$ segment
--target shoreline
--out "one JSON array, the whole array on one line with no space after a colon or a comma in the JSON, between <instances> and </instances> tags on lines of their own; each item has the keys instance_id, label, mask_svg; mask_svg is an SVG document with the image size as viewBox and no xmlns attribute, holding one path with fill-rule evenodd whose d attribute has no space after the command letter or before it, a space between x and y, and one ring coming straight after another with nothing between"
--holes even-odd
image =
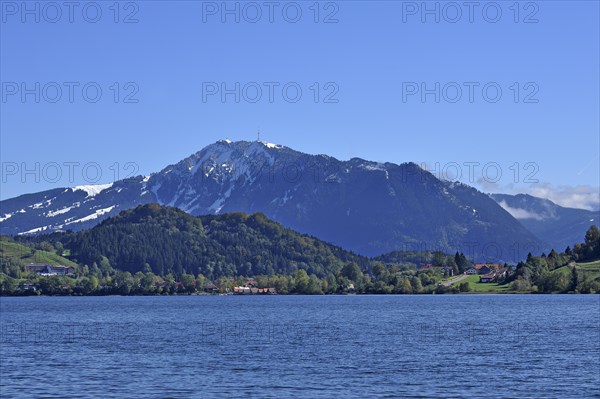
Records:
<instances>
[{"instance_id":1,"label":"shoreline","mask_svg":"<svg viewBox=\"0 0 600 399\"><path fill-rule=\"evenodd\" d=\"M375 296L379 297L390 296L444 296L477 295L555 295L559 296L566 295L600 295L599 293L575 293L571 292L563 293L522 292L461 292L459 293L422 293L400 294L378 294L374 293L354 294L283 294L261 295L207 294L174 294L166 295L162 294L148 295L121 295L117 294L97 295L48 295L42 294L38 295L34 294L28 295L0 295L0 298L40 297L230 297L258 297L291 296L324 297L347 296Z\"/></svg>"}]
</instances>

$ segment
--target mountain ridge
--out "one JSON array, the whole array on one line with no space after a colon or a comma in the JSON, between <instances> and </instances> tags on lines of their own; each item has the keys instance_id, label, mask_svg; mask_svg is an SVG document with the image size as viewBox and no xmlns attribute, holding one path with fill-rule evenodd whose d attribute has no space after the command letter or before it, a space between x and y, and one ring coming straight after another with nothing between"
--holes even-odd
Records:
<instances>
[{"instance_id":1,"label":"mountain ridge","mask_svg":"<svg viewBox=\"0 0 600 399\"><path fill-rule=\"evenodd\" d=\"M545 242L549 243L552 248L546 248L561 251L579 240L582 235L591 224L597 224L600 219L600 211L591 211L582 209L563 207L549 200L525 194L510 195L506 194L489 194L496 201L525 227L535 235Z\"/></svg>"},{"instance_id":2,"label":"mountain ridge","mask_svg":"<svg viewBox=\"0 0 600 399\"><path fill-rule=\"evenodd\" d=\"M285 146L256 141L233 141L220 140L153 174L117 181L96 192L91 187L75 189L57 189L23 196L0 202L3 215L0 224L0 234L38 233L69 229L80 230L89 228L121 211L152 202L179 208L193 215L201 215L240 212L250 213L261 212L285 226L368 256L377 255L394 250L438 250L449 252L460 251L471 257L514 261L541 245L540 240L489 196L467 185L440 180L414 163L374 162L358 158L342 161L324 154L308 155Z\"/></svg>"}]
</instances>

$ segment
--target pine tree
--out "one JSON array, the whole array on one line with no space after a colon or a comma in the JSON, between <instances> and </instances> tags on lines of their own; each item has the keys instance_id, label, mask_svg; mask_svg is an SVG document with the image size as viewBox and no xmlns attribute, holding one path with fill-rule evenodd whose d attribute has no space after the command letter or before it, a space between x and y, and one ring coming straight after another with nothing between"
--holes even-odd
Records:
<instances>
[{"instance_id":1,"label":"pine tree","mask_svg":"<svg viewBox=\"0 0 600 399\"><path fill-rule=\"evenodd\" d=\"M576 290L579 283L579 278L576 265L572 267L570 290L573 291L575 291Z\"/></svg>"}]
</instances>

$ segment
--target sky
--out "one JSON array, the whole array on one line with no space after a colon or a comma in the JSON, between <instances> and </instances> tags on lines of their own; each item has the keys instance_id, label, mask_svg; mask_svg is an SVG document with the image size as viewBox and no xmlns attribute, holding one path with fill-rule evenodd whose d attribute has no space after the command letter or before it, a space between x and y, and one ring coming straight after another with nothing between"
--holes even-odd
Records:
<instances>
[{"instance_id":1,"label":"sky","mask_svg":"<svg viewBox=\"0 0 600 399\"><path fill-rule=\"evenodd\" d=\"M525 193L546 197L562 205L592 209L600 209L600 84L599 1L480 2L342 1L251 2L147 1L45 2L2 1L1 6L0 41L0 113L1 199L57 187L111 182L131 175L148 175L184 158L219 139L255 140L260 128L262 139L313 154L327 154L343 160L355 157L384 162L417 162L440 178L462 181L486 192Z\"/></svg>"}]
</instances>

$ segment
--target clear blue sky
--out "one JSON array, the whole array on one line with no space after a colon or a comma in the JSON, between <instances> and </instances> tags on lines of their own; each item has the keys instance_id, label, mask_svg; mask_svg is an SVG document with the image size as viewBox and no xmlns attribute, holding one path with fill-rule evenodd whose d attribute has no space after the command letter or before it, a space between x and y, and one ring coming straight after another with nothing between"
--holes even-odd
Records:
<instances>
[{"instance_id":1,"label":"clear blue sky","mask_svg":"<svg viewBox=\"0 0 600 399\"><path fill-rule=\"evenodd\" d=\"M96 10L82 1L73 11L71 24L68 7L58 11L40 1L39 15L23 13L21 2L2 2L0 67L3 86L1 108L2 199L40 190L86 183L81 165L95 161L102 169L101 183L114 180L116 162L122 176L129 173L124 164L134 162L140 175L155 172L221 138L253 140L259 127L264 139L310 153L324 153L343 159L355 157L399 163L409 161L445 165L456 161L467 175L465 162L498 163L504 176L494 187L481 181L482 169L475 168L475 185L484 190L543 192L566 204L580 204L572 196L581 191L588 199L597 196L600 176L599 99L599 1L554 1L520 2L517 17L512 1L499 1L502 16L494 23L496 8L480 1L474 11L462 6L460 18L448 2L439 2L439 23L434 15L422 14L422 2L380 1L321 2L317 24L313 2L276 2L271 21L268 8L258 1L262 14L254 24L256 9L240 1L239 24L231 14L222 23L222 2L169 1L122 2L117 17L112 1L100 1L102 16L93 24ZM232 93L222 103L220 95L207 95L205 82L225 83L229 88L255 81L262 86L262 97L254 104L255 87L249 85L237 104ZM62 166L62 177L53 183L53 170L23 176L13 167L35 169L36 161L43 165L76 162L73 182L69 181L68 167ZM82 86L93 81L102 89L102 98L94 104L83 99ZM282 86L293 81L304 91L296 104L283 99ZM435 103L435 95L409 95L407 90L418 88L423 81L431 90L440 81L440 103ZM495 84L502 89L502 97L494 104L482 97L482 86L494 81L488 100L494 97ZM21 99L21 82L32 88L40 81L40 103L32 93ZM136 103L123 103L123 97L137 87ZM65 82L77 82L72 103ZM272 103L265 82L277 82ZM472 103L465 82L477 82ZM314 82L320 82L319 101L314 103ZM337 103L325 103L324 98L335 90ZM57 89L50 81L62 86L62 96L53 104ZM521 171L513 188L514 166L517 161ZM454 104L456 84L462 87L462 97ZM532 172L539 183L529 184L523 179ZM115 82L119 82L119 102L114 102ZM296 5L300 5L302 16L295 24ZM515 104L515 82L519 82L519 98ZM338 23L324 23L323 19L337 19ZM534 162L538 171L523 165ZM126 19L137 19L138 23L122 23ZM88 101L95 95L91 87ZM287 95L295 96L293 86ZM33 9L37 2L26 2Z\"/></svg>"}]
</instances>

